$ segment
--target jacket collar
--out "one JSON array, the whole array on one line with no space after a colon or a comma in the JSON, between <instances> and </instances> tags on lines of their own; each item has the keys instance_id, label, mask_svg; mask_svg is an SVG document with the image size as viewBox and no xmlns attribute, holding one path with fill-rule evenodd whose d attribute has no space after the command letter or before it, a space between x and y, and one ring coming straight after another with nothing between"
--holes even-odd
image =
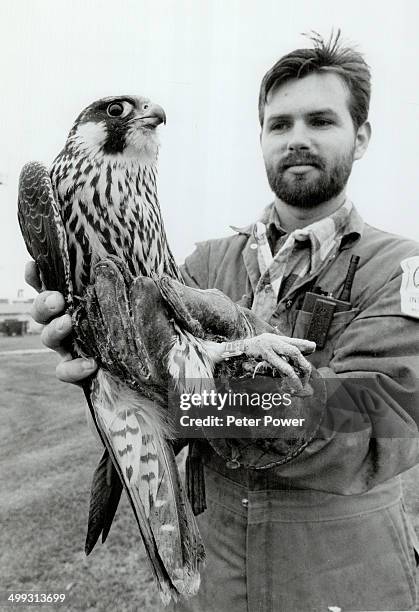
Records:
<instances>
[{"instance_id":1,"label":"jacket collar","mask_svg":"<svg viewBox=\"0 0 419 612\"><path fill-rule=\"evenodd\" d=\"M253 235L254 228L256 221L244 227L229 226L235 231L240 234L248 236L248 239L242 253L243 258L246 269L253 289L255 289L260 277L260 273L257 255L257 245ZM348 222L344 231L340 247L340 251L350 247L350 245L361 237L365 223L353 204L350 214ZM263 211L258 221L265 223L269 229L271 223L274 223L279 230L285 233L279 224L279 219L272 201Z\"/></svg>"}]
</instances>

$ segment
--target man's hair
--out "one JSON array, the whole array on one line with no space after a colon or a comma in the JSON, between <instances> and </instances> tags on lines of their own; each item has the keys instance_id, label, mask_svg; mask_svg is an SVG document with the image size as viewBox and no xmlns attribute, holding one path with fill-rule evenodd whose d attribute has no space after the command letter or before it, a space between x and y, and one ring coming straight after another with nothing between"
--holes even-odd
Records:
<instances>
[{"instance_id":1,"label":"man's hair","mask_svg":"<svg viewBox=\"0 0 419 612\"><path fill-rule=\"evenodd\" d=\"M263 126L264 110L269 92L277 88L289 80L302 78L313 73L334 73L341 77L346 84L350 92L349 109L354 126L356 130L367 120L368 114L371 90L370 77L370 70L361 53L352 48L340 45L340 29L335 37L332 35L327 43L314 31L309 37L314 44L314 48L298 49L280 58L265 75L262 81L259 96L259 118L261 126Z\"/></svg>"}]
</instances>

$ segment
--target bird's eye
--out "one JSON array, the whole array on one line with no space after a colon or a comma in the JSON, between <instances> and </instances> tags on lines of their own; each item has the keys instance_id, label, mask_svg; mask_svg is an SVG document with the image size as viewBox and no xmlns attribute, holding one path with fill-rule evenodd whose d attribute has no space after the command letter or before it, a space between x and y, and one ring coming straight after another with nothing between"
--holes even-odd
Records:
<instances>
[{"instance_id":1,"label":"bird's eye","mask_svg":"<svg viewBox=\"0 0 419 612\"><path fill-rule=\"evenodd\" d=\"M143 110L147 110L149 108L149 104L147 103L146 102L143 106Z\"/></svg>"},{"instance_id":2,"label":"bird's eye","mask_svg":"<svg viewBox=\"0 0 419 612\"><path fill-rule=\"evenodd\" d=\"M124 106L120 103L115 102L110 104L109 104L107 108L107 114L111 117L119 117L123 114L124 110Z\"/></svg>"}]
</instances>

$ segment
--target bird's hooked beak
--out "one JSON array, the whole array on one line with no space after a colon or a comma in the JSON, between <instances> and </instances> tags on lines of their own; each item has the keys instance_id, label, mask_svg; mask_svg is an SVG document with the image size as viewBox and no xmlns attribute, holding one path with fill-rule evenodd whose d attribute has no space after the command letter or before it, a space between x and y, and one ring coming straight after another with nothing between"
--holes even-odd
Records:
<instances>
[{"instance_id":1,"label":"bird's hooked beak","mask_svg":"<svg viewBox=\"0 0 419 612\"><path fill-rule=\"evenodd\" d=\"M166 115L164 109L160 105L156 104L150 104L144 112L146 114L137 115L130 121L136 121L140 122L142 128L143 127L154 129L162 123L166 125Z\"/></svg>"}]
</instances>

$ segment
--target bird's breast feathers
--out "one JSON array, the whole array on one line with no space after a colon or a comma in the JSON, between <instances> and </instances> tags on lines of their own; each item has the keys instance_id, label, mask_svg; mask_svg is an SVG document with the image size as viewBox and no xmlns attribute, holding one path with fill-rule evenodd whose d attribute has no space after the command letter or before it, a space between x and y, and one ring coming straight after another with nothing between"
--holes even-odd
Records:
<instances>
[{"instance_id":1,"label":"bird's breast feathers","mask_svg":"<svg viewBox=\"0 0 419 612\"><path fill-rule=\"evenodd\" d=\"M162 245L163 224L156 194L156 171L154 166L141 165L138 160L130 158L122 160L111 156L103 156L102 163L96 163L84 156L75 157L68 154L58 157L51 170L52 180L61 209L68 237L70 257L73 261L74 281L78 290L90 282L91 270L97 261L109 254L116 255L126 261L134 275L156 273L161 274L164 269L164 255Z\"/></svg>"}]
</instances>

